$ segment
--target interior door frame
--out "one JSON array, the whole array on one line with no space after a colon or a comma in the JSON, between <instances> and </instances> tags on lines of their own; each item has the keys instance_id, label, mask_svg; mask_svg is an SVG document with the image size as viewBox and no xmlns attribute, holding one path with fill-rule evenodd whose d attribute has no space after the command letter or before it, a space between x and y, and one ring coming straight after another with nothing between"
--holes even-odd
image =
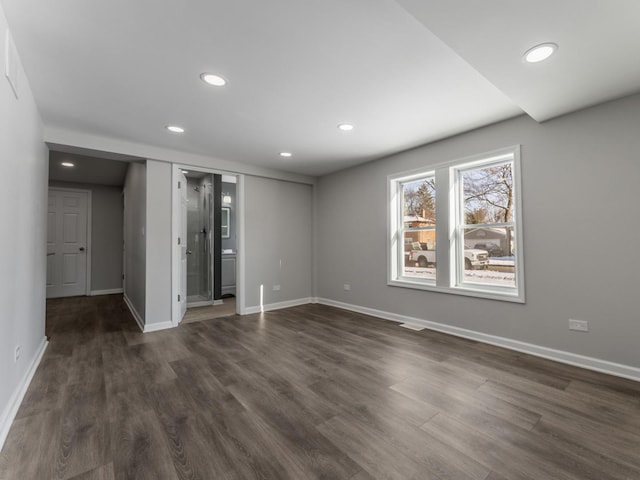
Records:
<instances>
[{"instance_id":1,"label":"interior door frame","mask_svg":"<svg viewBox=\"0 0 640 480\"><path fill-rule=\"evenodd\" d=\"M209 174L229 175L237 177L236 192L236 249L237 253L236 278L236 313L240 314L244 313L244 227L244 175L238 173L174 163L172 164L171 185L172 204L171 215L171 319L173 326L178 326L181 320L180 311L180 304L178 300L178 295L180 291L181 272L180 257L180 247L177 240L180 235L179 211L180 207L180 193L177 186L181 171L185 170L203 172ZM214 191L214 195L221 194Z\"/></svg>"},{"instance_id":2,"label":"interior door frame","mask_svg":"<svg viewBox=\"0 0 640 480\"><path fill-rule=\"evenodd\" d=\"M78 193L83 193L87 195L87 219L86 230L87 228L86 237L86 270L85 293L86 297L91 295L91 260L93 252L92 247L92 238L91 234L92 230L92 190L74 188L49 186L48 191L63 191Z\"/></svg>"}]
</instances>

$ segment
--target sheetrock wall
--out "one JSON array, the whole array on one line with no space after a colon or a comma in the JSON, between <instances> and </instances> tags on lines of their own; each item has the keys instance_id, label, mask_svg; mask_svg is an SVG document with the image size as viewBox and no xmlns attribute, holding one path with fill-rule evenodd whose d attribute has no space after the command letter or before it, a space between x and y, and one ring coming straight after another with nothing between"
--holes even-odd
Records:
<instances>
[{"instance_id":1,"label":"sheetrock wall","mask_svg":"<svg viewBox=\"0 0 640 480\"><path fill-rule=\"evenodd\" d=\"M43 140L43 127L26 77L19 63L17 73L19 98L15 97L11 87L4 75L7 21L0 5L0 61L3 71L0 81L0 162L5 180L0 191L0 218L3 224L0 244L0 449L8 431L10 420L16 409L21 389L25 384L28 374L44 344L45 336L46 228L48 164L48 152ZM16 350L19 346L20 352L16 360Z\"/></svg>"},{"instance_id":2,"label":"sheetrock wall","mask_svg":"<svg viewBox=\"0 0 640 480\"><path fill-rule=\"evenodd\" d=\"M130 163L125 179L124 192L124 276L124 295L127 302L143 325L146 313L145 307L146 295L146 165L139 163Z\"/></svg>"},{"instance_id":3,"label":"sheetrock wall","mask_svg":"<svg viewBox=\"0 0 640 480\"><path fill-rule=\"evenodd\" d=\"M171 228L172 200L171 189L171 164L159 161L147 160L146 165L147 170L146 175L147 188L146 197L146 224L147 228L146 239L146 307L145 328L153 324L161 324L167 327L171 325L171 271L171 243L172 235Z\"/></svg>"},{"instance_id":4,"label":"sheetrock wall","mask_svg":"<svg viewBox=\"0 0 640 480\"><path fill-rule=\"evenodd\" d=\"M637 305L640 268L640 235L638 197L640 181L640 94L588 109L540 124L524 116L321 178L318 182L316 235L317 253L317 296L325 299L426 320L634 367L640 367L640 315ZM387 175L410 170L493 150L516 144L522 145L523 216L526 305L388 286L386 282ZM589 320L589 333L568 331L568 318ZM344 291L343 284L350 284L350 291Z\"/></svg>"},{"instance_id":5,"label":"sheetrock wall","mask_svg":"<svg viewBox=\"0 0 640 480\"><path fill-rule=\"evenodd\" d=\"M312 296L312 186L256 177L246 177L245 186L245 287L246 306L251 312L260 308L260 292L262 287L262 306L304 302Z\"/></svg>"}]
</instances>

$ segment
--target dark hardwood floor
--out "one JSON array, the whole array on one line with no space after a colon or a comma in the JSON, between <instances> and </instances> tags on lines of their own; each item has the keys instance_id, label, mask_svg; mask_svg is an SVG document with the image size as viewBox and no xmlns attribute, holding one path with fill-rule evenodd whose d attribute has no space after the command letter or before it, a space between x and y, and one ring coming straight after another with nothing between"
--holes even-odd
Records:
<instances>
[{"instance_id":1,"label":"dark hardwood floor","mask_svg":"<svg viewBox=\"0 0 640 480\"><path fill-rule=\"evenodd\" d=\"M212 479L452 479L459 480L580 479L640 479L640 384L425 330L417 332L400 328L397 324L324 306L310 305L256 315L226 317L182 325L178 329L142 334L124 306L120 295L49 301L47 308L47 335L51 341L17 416L0 457L0 478L13 480Z\"/></svg>"}]
</instances>

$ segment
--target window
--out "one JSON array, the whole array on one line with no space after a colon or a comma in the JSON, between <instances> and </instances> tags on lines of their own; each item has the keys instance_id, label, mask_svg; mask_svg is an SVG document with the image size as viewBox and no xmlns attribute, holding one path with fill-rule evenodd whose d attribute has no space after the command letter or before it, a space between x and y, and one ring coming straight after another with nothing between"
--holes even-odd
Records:
<instances>
[{"instance_id":1,"label":"window","mask_svg":"<svg viewBox=\"0 0 640 480\"><path fill-rule=\"evenodd\" d=\"M400 188L402 215L402 220L400 228L401 232L400 236L403 240L402 255L402 269L404 276L435 281L436 253L436 236L435 181L433 174L410 180L399 183Z\"/></svg>"},{"instance_id":2,"label":"window","mask_svg":"<svg viewBox=\"0 0 640 480\"><path fill-rule=\"evenodd\" d=\"M506 149L462 160L440 164L429 169L390 176L388 185L389 199L389 242L388 281L390 285L520 302L524 302L519 164L519 146Z\"/></svg>"}]
</instances>

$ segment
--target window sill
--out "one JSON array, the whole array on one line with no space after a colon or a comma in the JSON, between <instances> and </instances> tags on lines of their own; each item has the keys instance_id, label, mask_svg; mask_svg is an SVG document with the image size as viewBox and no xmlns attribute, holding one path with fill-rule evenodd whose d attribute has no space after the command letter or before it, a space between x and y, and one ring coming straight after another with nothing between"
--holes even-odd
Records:
<instances>
[{"instance_id":1,"label":"window sill","mask_svg":"<svg viewBox=\"0 0 640 480\"><path fill-rule=\"evenodd\" d=\"M492 289L476 288L465 286L448 287L438 286L433 283L414 281L407 279L393 279L386 282L390 286L429 291L448 294L467 296L486 299L519 303L525 303L524 294L519 294L514 289L513 293L505 291L500 291Z\"/></svg>"}]
</instances>

